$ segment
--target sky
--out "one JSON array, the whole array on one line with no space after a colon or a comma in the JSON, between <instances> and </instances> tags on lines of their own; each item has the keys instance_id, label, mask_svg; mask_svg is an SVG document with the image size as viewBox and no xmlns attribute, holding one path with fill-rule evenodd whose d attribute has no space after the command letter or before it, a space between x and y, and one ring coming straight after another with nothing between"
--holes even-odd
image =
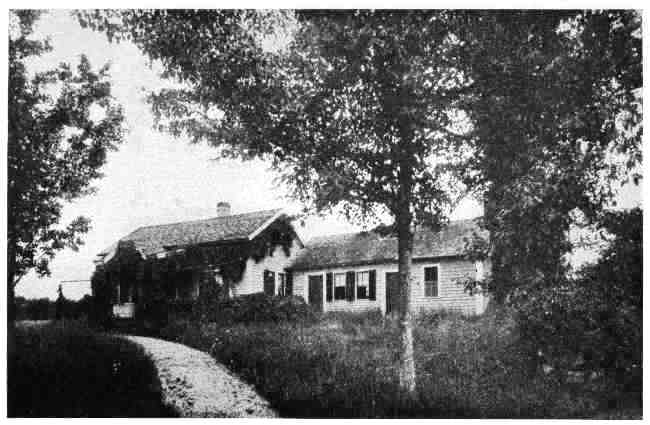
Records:
<instances>
[{"instance_id":1,"label":"sky","mask_svg":"<svg viewBox=\"0 0 650 425\"><path fill-rule=\"evenodd\" d=\"M61 62L78 63L80 54L86 54L95 69L110 61L114 97L123 105L128 133L118 151L109 153L107 163L103 169L104 177L95 183L96 193L65 205L62 223L67 223L79 215L92 219L91 230L84 236L85 244L77 252L62 250L51 263L51 276L39 279L33 272L24 277L16 288L16 295L31 298L49 297L55 299L58 286L62 281L83 280L87 282L62 284L63 295L75 300L90 292L89 279L94 268L93 259L98 252L140 226L212 217L216 215L216 206L219 201L229 201L234 214L273 208L283 208L289 212L300 210L300 204L287 198L287 190L274 184L275 175L263 161L215 160L215 150L205 145L195 145L154 130L152 114L144 99L145 91L160 87L163 83L158 74L161 69L149 66L149 62L132 43L110 44L104 34L81 28L68 11L56 10L43 15L36 28L36 36L49 36L54 50L30 64L30 72L50 69ZM308 218L304 226L295 228L303 241L313 236L361 230L338 215ZM469 199L461 203L451 218L460 219L481 216L483 207L475 200ZM622 195L620 205L629 206L640 203L640 189L627 187Z\"/></svg>"}]
</instances>

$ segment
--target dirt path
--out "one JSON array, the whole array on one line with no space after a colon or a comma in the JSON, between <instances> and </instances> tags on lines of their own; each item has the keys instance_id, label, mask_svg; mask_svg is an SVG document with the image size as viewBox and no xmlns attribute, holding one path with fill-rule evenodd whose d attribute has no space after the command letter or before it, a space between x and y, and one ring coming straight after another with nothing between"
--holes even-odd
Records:
<instances>
[{"instance_id":1,"label":"dirt path","mask_svg":"<svg viewBox=\"0 0 650 425\"><path fill-rule=\"evenodd\" d=\"M277 417L277 412L270 408L269 403L256 393L253 387L243 382L224 367L218 363L208 354L183 345L153 338L134 336L123 336L142 346L152 358L158 370L165 403L175 407L182 417Z\"/></svg>"}]
</instances>

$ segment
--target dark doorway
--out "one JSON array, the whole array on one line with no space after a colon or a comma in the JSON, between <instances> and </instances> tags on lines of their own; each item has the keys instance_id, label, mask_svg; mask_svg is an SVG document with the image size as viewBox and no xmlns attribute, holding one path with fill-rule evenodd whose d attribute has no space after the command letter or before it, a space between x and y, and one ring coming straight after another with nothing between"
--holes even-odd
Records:
<instances>
[{"instance_id":1,"label":"dark doorway","mask_svg":"<svg viewBox=\"0 0 650 425\"><path fill-rule=\"evenodd\" d=\"M314 276L309 276L309 280L308 303L312 306L319 311L323 311L323 279L322 275L316 275Z\"/></svg>"},{"instance_id":2,"label":"dark doorway","mask_svg":"<svg viewBox=\"0 0 650 425\"><path fill-rule=\"evenodd\" d=\"M386 314L395 315L399 313L401 306L400 299L400 295L399 274L396 272L387 272L386 275Z\"/></svg>"}]
</instances>

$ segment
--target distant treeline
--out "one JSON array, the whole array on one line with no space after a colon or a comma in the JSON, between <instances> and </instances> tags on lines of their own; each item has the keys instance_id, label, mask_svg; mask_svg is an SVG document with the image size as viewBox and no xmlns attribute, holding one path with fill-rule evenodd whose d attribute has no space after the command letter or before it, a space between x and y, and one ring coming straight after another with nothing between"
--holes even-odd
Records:
<instances>
[{"instance_id":1,"label":"distant treeline","mask_svg":"<svg viewBox=\"0 0 650 425\"><path fill-rule=\"evenodd\" d=\"M54 301L47 298L33 299L27 299L23 297L15 297L16 313L16 320L47 320L64 318L69 319L88 319L91 312L92 304L92 296L86 295L78 301L65 299L61 299Z\"/></svg>"}]
</instances>

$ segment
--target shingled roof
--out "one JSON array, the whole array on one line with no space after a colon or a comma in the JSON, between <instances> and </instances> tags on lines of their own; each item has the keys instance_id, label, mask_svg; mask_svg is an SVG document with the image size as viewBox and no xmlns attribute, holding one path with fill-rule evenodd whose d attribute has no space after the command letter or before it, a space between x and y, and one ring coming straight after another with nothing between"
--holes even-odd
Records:
<instances>
[{"instance_id":1,"label":"shingled roof","mask_svg":"<svg viewBox=\"0 0 650 425\"><path fill-rule=\"evenodd\" d=\"M290 268L294 270L310 270L339 266L349 266L393 262L397 262L397 237L383 237L374 232L356 233L317 237L305 242L305 248L295 258ZM465 252L465 240L471 238L474 232L485 237L485 231L480 228L476 219L451 221L441 232L434 232L430 230L420 230L415 233L413 256L414 260L430 258L462 256Z\"/></svg>"},{"instance_id":2,"label":"shingled roof","mask_svg":"<svg viewBox=\"0 0 650 425\"><path fill-rule=\"evenodd\" d=\"M143 256L147 256L165 251L169 247L176 247L188 244L195 244L215 242L225 242L246 239L260 229L281 211L280 209L269 210L198 220L151 226L141 227L119 240L118 244L133 243L134 248ZM100 253L98 257L106 257L111 255L111 251L118 247L114 244Z\"/></svg>"}]
</instances>

